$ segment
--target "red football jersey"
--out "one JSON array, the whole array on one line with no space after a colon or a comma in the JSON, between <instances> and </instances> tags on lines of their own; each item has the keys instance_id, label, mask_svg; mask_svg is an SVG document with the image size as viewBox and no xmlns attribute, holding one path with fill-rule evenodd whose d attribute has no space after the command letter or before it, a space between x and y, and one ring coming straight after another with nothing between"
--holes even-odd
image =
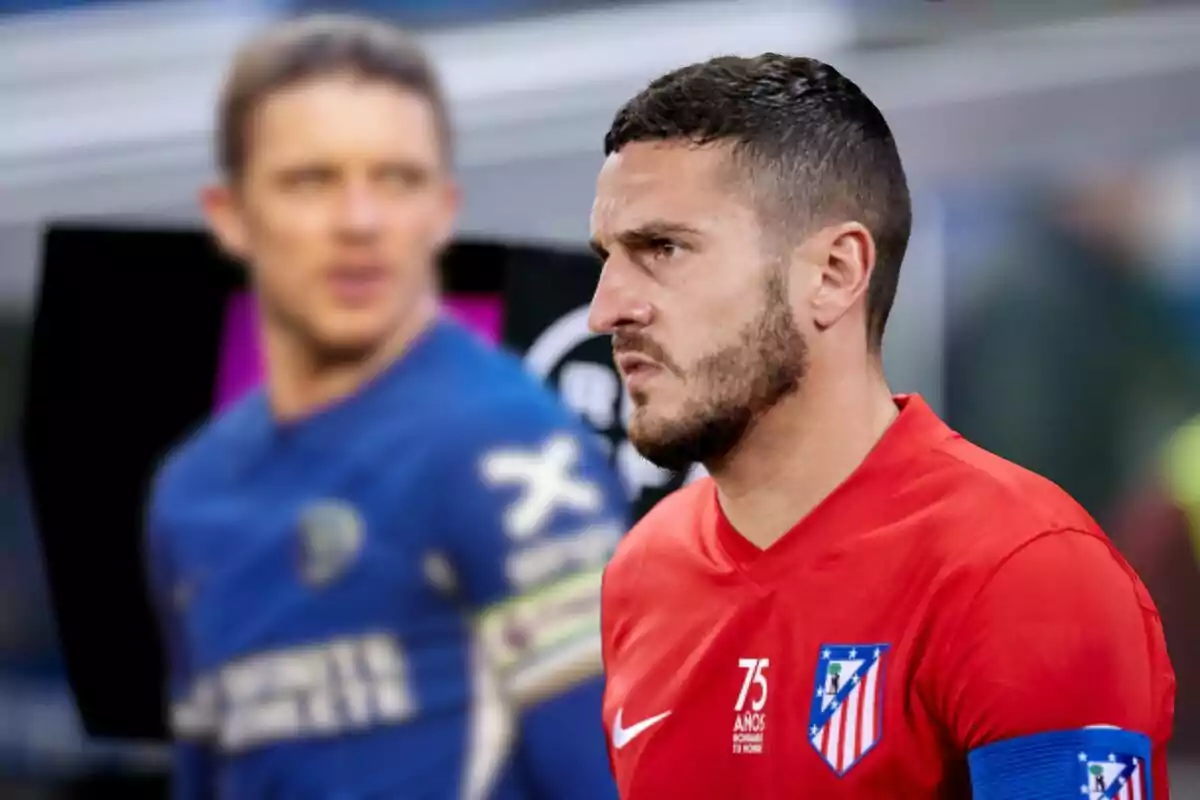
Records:
<instances>
[{"instance_id":1,"label":"red football jersey","mask_svg":"<svg viewBox=\"0 0 1200 800\"><path fill-rule=\"evenodd\" d=\"M844 483L773 546L761 551L733 530L721 512L712 480L697 481L660 503L626 538L605 572L602 621L607 677L604 716L613 768L623 800L818 798L970 798L969 752L986 745L1046 732L1111 725L1149 737L1155 800L1168 797L1165 752L1172 725L1174 682L1156 610L1139 580L1088 515L1055 485L964 441L943 424L919 397L897 397L902 412L863 463ZM1094 771L1081 780L1076 797L1136 797L1088 787L1110 773L1080 753L1081 766Z\"/></svg>"}]
</instances>

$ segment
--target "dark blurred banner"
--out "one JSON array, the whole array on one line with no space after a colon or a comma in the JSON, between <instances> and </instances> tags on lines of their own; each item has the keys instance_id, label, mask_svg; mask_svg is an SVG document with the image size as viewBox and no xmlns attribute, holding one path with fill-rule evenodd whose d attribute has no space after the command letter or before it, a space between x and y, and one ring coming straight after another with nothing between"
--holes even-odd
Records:
<instances>
[{"instance_id":1,"label":"dark blurred banner","mask_svg":"<svg viewBox=\"0 0 1200 800\"><path fill-rule=\"evenodd\" d=\"M254 312L243 269L225 259L201 232L55 226L46 234L41 292L33 336L23 432L31 492L69 679L89 735L154 740L163 738L163 663L143 579L141 528L148 483L158 462L173 445L220 407L256 384L260 376ZM442 266L448 309L483 336L513 349L603 435L640 514L683 479L657 469L636 455L625 438L624 423L628 410L606 338L587 333L586 308L598 279L598 264L586 253L485 242L462 242L449 249Z\"/></svg>"}]
</instances>

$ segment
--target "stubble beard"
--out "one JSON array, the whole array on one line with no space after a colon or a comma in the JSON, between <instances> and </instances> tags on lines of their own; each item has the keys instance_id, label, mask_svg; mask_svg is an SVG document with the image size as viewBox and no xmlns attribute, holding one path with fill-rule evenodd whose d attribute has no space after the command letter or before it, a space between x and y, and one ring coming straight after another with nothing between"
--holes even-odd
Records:
<instances>
[{"instance_id":1,"label":"stubble beard","mask_svg":"<svg viewBox=\"0 0 1200 800\"><path fill-rule=\"evenodd\" d=\"M762 312L741 329L736 342L704 357L683 376L694 394L674 418L656 417L642 398L634 397L636 407L630 422L629 437L636 450L655 465L678 472L698 462L711 470L726 462L758 418L801 387L807 364L807 345L801 332L796 328L787 299L786 278L782 269L774 269L766 282Z\"/></svg>"}]
</instances>

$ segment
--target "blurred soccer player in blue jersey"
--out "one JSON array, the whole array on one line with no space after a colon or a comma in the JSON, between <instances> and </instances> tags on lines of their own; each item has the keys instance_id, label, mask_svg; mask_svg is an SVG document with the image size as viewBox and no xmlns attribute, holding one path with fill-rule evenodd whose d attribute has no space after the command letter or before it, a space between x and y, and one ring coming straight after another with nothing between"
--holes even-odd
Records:
<instances>
[{"instance_id":1,"label":"blurred soccer player in blue jersey","mask_svg":"<svg viewBox=\"0 0 1200 800\"><path fill-rule=\"evenodd\" d=\"M266 388L216 418L170 455L154 482L147 533L148 569L169 647L177 797L366 799L545 798L579 800L614 797L600 723L598 597L601 568L627 524L624 494L582 425L513 361L438 315L436 259L451 230L456 207L446 112L432 67L410 40L390 26L325 16L275 28L241 50L225 88L217 122L223 184L205 191L202 202L219 244L249 266L257 295L267 362Z\"/></svg>"}]
</instances>

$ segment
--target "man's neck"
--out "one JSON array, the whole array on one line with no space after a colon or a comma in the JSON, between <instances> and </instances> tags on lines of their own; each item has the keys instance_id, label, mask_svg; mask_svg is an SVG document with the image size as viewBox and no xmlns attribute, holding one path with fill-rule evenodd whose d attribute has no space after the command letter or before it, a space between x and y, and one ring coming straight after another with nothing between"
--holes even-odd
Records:
<instances>
[{"instance_id":1,"label":"man's neck","mask_svg":"<svg viewBox=\"0 0 1200 800\"><path fill-rule=\"evenodd\" d=\"M758 419L726 462L709 468L717 486L722 509L734 528L759 548L766 549L808 514L857 469L899 413L880 368L868 363L863 370L831 370L824 375L814 368L805 378L803 387Z\"/></svg>"},{"instance_id":2,"label":"man's neck","mask_svg":"<svg viewBox=\"0 0 1200 800\"><path fill-rule=\"evenodd\" d=\"M427 301L422 301L386 341L360 359L330 364L322 364L314 359L310 350L293 336L284 331L267 327L264 337L267 353L267 393L273 415L282 422L301 419L349 396L382 372L408 349L416 338L435 321L438 312L437 299L431 296Z\"/></svg>"}]
</instances>

